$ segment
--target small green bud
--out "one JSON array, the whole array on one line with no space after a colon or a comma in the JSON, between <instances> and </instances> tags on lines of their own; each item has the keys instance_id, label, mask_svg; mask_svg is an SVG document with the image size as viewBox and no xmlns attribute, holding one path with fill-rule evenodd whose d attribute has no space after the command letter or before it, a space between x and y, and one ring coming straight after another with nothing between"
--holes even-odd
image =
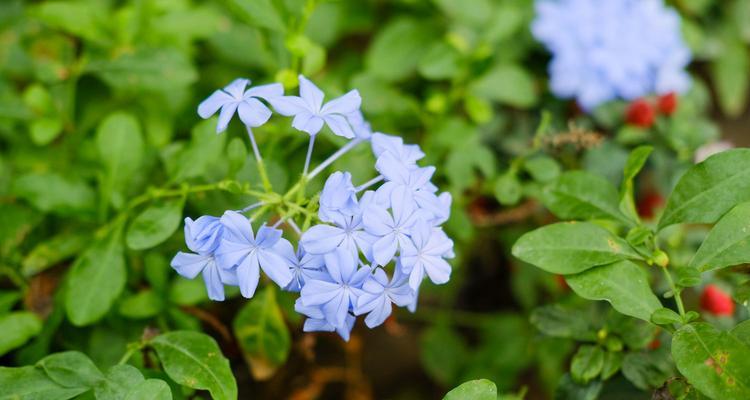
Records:
<instances>
[{"instance_id":1,"label":"small green bud","mask_svg":"<svg viewBox=\"0 0 750 400\"><path fill-rule=\"evenodd\" d=\"M669 258L667 254L661 250L656 250L653 255L652 258L653 262L658 265L662 267L667 267L669 264Z\"/></svg>"}]
</instances>

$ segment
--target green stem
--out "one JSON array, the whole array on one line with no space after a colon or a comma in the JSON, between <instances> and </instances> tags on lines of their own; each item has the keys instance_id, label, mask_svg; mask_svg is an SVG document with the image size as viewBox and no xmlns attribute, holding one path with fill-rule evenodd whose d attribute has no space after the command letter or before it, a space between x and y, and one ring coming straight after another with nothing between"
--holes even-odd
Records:
<instances>
[{"instance_id":1,"label":"green stem","mask_svg":"<svg viewBox=\"0 0 750 400\"><path fill-rule=\"evenodd\" d=\"M681 298L681 290L678 290L675 284L670 272L668 271L667 267L659 267L661 268L670 287L676 302L680 314L683 318L685 315L685 310L684 305Z\"/></svg>"},{"instance_id":2,"label":"green stem","mask_svg":"<svg viewBox=\"0 0 750 400\"><path fill-rule=\"evenodd\" d=\"M272 193L272 186L270 180L268 176L263 159L256 159L257 166L264 190L268 193Z\"/></svg>"}]
</instances>

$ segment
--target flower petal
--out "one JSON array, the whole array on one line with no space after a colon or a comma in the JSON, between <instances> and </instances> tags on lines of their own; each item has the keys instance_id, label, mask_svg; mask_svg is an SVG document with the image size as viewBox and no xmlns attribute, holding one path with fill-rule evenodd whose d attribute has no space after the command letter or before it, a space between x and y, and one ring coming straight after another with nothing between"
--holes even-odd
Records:
<instances>
[{"instance_id":1,"label":"flower petal","mask_svg":"<svg viewBox=\"0 0 750 400\"><path fill-rule=\"evenodd\" d=\"M249 89L244 93L244 98L255 97L266 99L283 96L284 89L282 83L272 83L268 84L256 86Z\"/></svg>"},{"instance_id":2,"label":"flower petal","mask_svg":"<svg viewBox=\"0 0 750 400\"><path fill-rule=\"evenodd\" d=\"M217 124L216 132L220 133L226 130L230 121L234 114L238 106L238 102L230 102L223 105L220 112L219 117Z\"/></svg>"},{"instance_id":3,"label":"flower petal","mask_svg":"<svg viewBox=\"0 0 750 400\"><path fill-rule=\"evenodd\" d=\"M254 98L250 98L241 102L238 107L238 113L240 118L245 125L252 127L257 127L266 123L273 113L263 104L258 100Z\"/></svg>"},{"instance_id":4,"label":"flower petal","mask_svg":"<svg viewBox=\"0 0 750 400\"><path fill-rule=\"evenodd\" d=\"M325 254L334 250L345 238L345 232L340 228L328 225L321 224L312 227L305 232L300 240L300 242L308 253L313 254Z\"/></svg>"},{"instance_id":5,"label":"flower petal","mask_svg":"<svg viewBox=\"0 0 750 400\"><path fill-rule=\"evenodd\" d=\"M200 103L197 110L198 114L201 118L206 119L210 117L216 113L223 105L234 100L232 97L225 92L221 90L215 90L210 96Z\"/></svg>"},{"instance_id":6,"label":"flower petal","mask_svg":"<svg viewBox=\"0 0 750 400\"><path fill-rule=\"evenodd\" d=\"M341 115L324 115L323 118L328 126L335 135L351 139L355 137L354 132L345 117Z\"/></svg>"},{"instance_id":7,"label":"flower petal","mask_svg":"<svg viewBox=\"0 0 750 400\"><path fill-rule=\"evenodd\" d=\"M299 84L300 96L308 106L308 109L312 112L316 114L320 113L324 97L324 93L314 84L303 76L299 74Z\"/></svg>"},{"instance_id":8,"label":"flower petal","mask_svg":"<svg viewBox=\"0 0 750 400\"><path fill-rule=\"evenodd\" d=\"M189 253L182 252L178 252L171 261L170 266L180 275L189 279L194 279L207 265L212 257Z\"/></svg>"},{"instance_id":9,"label":"flower petal","mask_svg":"<svg viewBox=\"0 0 750 400\"><path fill-rule=\"evenodd\" d=\"M325 115L338 114L346 115L358 111L361 105L361 97L358 91L356 89L350 91L343 95L326 103L321 109L321 113Z\"/></svg>"}]
</instances>

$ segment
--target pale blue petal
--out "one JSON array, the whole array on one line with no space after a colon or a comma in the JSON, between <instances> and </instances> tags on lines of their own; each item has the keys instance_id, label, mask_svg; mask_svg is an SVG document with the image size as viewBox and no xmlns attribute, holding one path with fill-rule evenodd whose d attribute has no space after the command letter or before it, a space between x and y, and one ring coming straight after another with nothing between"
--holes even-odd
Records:
<instances>
[{"instance_id":1,"label":"pale blue petal","mask_svg":"<svg viewBox=\"0 0 750 400\"><path fill-rule=\"evenodd\" d=\"M293 116L302 113L308 113L312 112L308 108L307 104L299 97L295 96L281 96L277 97L271 97L266 99L273 107L276 112L284 116Z\"/></svg>"},{"instance_id":2,"label":"pale blue petal","mask_svg":"<svg viewBox=\"0 0 750 400\"><path fill-rule=\"evenodd\" d=\"M331 130L335 135L350 139L355 137L354 131L344 116L338 115L325 115L323 118L325 122Z\"/></svg>"},{"instance_id":3,"label":"pale blue petal","mask_svg":"<svg viewBox=\"0 0 750 400\"><path fill-rule=\"evenodd\" d=\"M260 271L258 261L256 257L252 256L246 258L237 268L237 276L238 278L240 291L243 297L247 298L251 298L253 297L259 282L260 276Z\"/></svg>"},{"instance_id":4,"label":"pale blue petal","mask_svg":"<svg viewBox=\"0 0 750 400\"><path fill-rule=\"evenodd\" d=\"M262 250L258 249L258 257L262 268L265 274L273 281L282 288L288 285L292 281L293 276L289 269L290 265L285 258L271 250Z\"/></svg>"},{"instance_id":5,"label":"pale blue petal","mask_svg":"<svg viewBox=\"0 0 750 400\"><path fill-rule=\"evenodd\" d=\"M272 83L268 84L256 86L249 89L244 93L244 98L253 97L257 97L265 99L273 98L283 96L284 89L282 83Z\"/></svg>"},{"instance_id":6,"label":"pale blue petal","mask_svg":"<svg viewBox=\"0 0 750 400\"><path fill-rule=\"evenodd\" d=\"M355 112L359 110L361 103L361 97L358 91L356 89L350 91L343 95L326 103L321 109L321 113L326 115L333 114L347 115Z\"/></svg>"},{"instance_id":7,"label":"pale blue petal","mask_svg":"<svg viewBox=\"0 0 750 400\"><path fill-rule=\"evenodd\" d=\"M242 99L246 86L251 82L247 79L239 78L233 81L223 89L236 100Z\"/></svg>"},{"instance_id":8,"label":"pale blue petal","mask_svg":"<svg viewBox=\"0 0 750 400\"><path fill-rule=\"evenodd\" d=\"M213 266L214 267L206 268L203 273L204 282L206 286L207 292L209 299L216 301L223 301L225 297L223 284L217 267Z\"/></svg>"},{"instance_id":9,"label":"pale blue petal","mask_svg":"<svg viewBox=\"0 0 750 400\"><path fill-rule=\"evenodd\" d=\"M259 228L256 238L255 242L258 247L263 248L269 248L273 246L281 239L283 232L279 229L275 228L265 225L264 225Z\"/></svg>"},{"instance_id":10,"label":"pale blue petal","mask_svg":"<svg viewBox=\"0 0 750 400\"><path fill-rule=\"evenodd\" d=\"M229 95L221 90L217 90L210 95L210 96L200 103L197 110L198 114L201 118L206 119L210 117L216 113L222 106L230 102L236 101Z\"/></svg>"},{"instance_id":11,"label":"pale blue petal","mask_svg":"<svg viewBox=\"0 0 750 400\"><path fill-rule=\"evenodd\" d=\"M226 130L231 119L235 112L237 108L238 104L237 102L229 102L222 106L217 124L216 132L220 133Z\"/></svg>"},{"instance_id":12,"label":"pale blue petal","mask_svg":"<svg viewBox=\"0 0 750 400\"><path fill-rule=\"evenodd\" d=\"M302 304L306 306L316 306L325 304L329 302L341 292L341 288L338 284L325 281L313 280L309 280L301 290Z\"/></svg>"},{"instance_id":13,"label":"pale blue petal","mask_svg":"<svg viewBox=\"0 0 750 400\"><path fill-rule=\"evenodd\" d=\"M302 234L300 242L304 247L306 251L312 254L325 254L329 253L339 246L345 238L345 232L340 228L328 225L321 224L312 227Z\"/></svg>"},{"instance_id":14,"label":"pale blue petal","mask_svg":"<svg viewBox=\"0 0 750 400\"><path fill-rule=\"evenodd\" d=\"M296 115L292 122L292 126L296 129L307 133L311 135L316 135L322 129L324 122L322 118L309 113L305 111Z\"/></svg>"},{"instance_id":15,"label":"pale blue petal","mask_svg":"<svg viewBox=\"0 0 750 400\"><path fill-rule=\"evenodd\" d=\"M375 242L372 247L372 252L374 260L378 265L385 266L391 261L397 251L398 243L394 234L389 234L382 237Z\"/></svg>"},{"instance_id":16,"label":"pale blue petal","mask_svg":"<svg viewBox=\"0 0 750 400\"><path fill-rule=\"evenodd\" d=\"M237 212L229 210L224 213L220 220L223 226L224 226L228 233L227 238L232 238L234 241L250 243L254 243L254 233L250 222L247 217Z\"/></svg>"},{"instance_id":17,"label":"pale blue petal","mask_svg":"<svg viewBox=\"0 0 750 400\"><path fill-rule=\"evenodd\" d=\"M212 258L211 256L204 256L190 253L178 252L171 261L170 266L180 275L189 279L194 279L206 266Z\"/></svg>"},{"instance_id":18,"label":"pale blue petal","mask_svg":"<svg viewBox=\"0 0 750 400\"><path fill-rule=\"evenodd\" d=\"M250 98L241 102L238 107L238 114L242 122L246 125L252 127L258 127L266 123L273 113L263 104L258 100L254 98Z\"/></svg>"},{"instance_id":19,"label":"pale blue petal","mask_svg":"<svg viewBox=\"0 0 750 400\"><path fill-rule=\"evenodd\" d=\"M317 86L303 76L299 74L299 83L300 97L304 100L307 105L309 110L317 115L321 111L324 94Z\"/></svg>"}]
</instances>

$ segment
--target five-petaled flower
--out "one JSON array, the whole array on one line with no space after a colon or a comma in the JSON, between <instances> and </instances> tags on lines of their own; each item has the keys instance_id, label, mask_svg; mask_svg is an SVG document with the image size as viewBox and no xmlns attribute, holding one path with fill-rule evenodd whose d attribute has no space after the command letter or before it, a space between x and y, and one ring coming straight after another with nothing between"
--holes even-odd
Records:
<instances>
[{"instance_id":1,"label":"five-petaled flower","mask_svg":"<svg viewBox=\"0 0 750 400\"><path fill-rule=\"evenodd\" d=\"M226 129L233 115L237 112L242 122L248 127L257 127L266 123L272 115L271 110L258 99L269 100L283 95L283 85L276 83L258 86L245 90L246 86L251 83L248 79L238 78L222 89L217 90L199 105L198 114L204 119L210 117L220 110L216 131L220 133Z\"/></svg>"}]
</instances>

